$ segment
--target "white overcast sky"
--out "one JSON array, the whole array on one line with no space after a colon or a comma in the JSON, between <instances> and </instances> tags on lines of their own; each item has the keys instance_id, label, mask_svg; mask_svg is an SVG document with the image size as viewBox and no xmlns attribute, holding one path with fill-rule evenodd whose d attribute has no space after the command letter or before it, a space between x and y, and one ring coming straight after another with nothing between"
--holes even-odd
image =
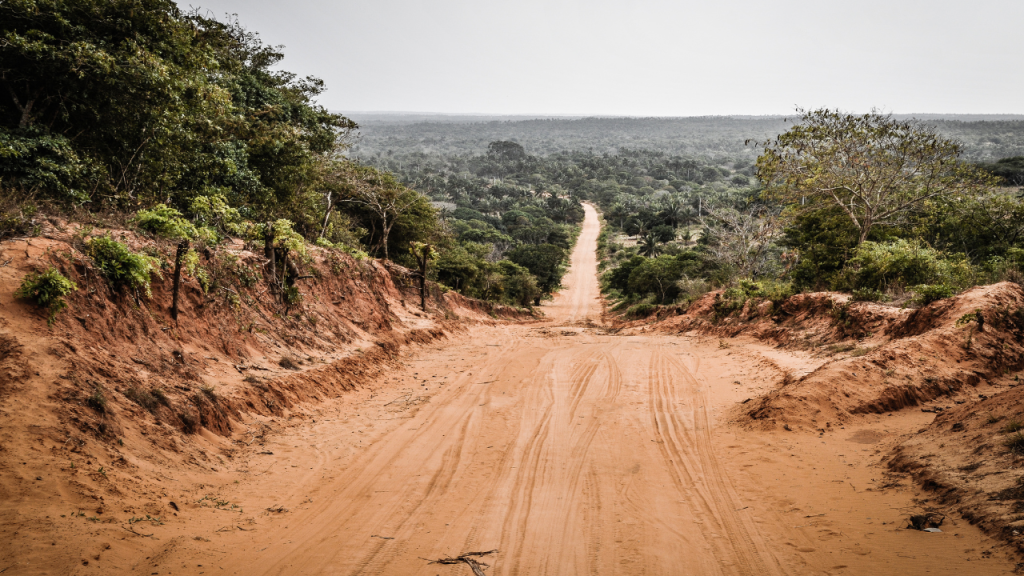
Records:
<instances>
[{"instance_id":1,"label":"white overcast sky","mask_svg":"<svg viewBox=\"0 0 1024 576\"><path fill-rule=\"evenodd\" d=\"M859 113L875 108L898 113L1024 113L1024 75L1019 67L1024 53L1024 0L595 0L340 0L179 0L180 7L200 7L219 17L232 12L267 43L285 45L285 70L322 77L329 88L319 101L332 110L461 113L668 116L791 113L795 107L831 107Z\"/></svg>"}]
</instances>

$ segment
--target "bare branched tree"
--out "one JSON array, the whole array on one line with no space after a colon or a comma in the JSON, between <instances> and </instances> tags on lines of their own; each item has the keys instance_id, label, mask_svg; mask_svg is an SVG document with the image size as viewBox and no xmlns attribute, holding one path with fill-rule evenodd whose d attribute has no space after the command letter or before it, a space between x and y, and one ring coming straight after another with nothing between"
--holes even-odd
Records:
<instances>
[{"instance_id":1,"label":"bare branched tree","mask_svg":"<svg viewBox=\"0 0 1024 576\"><path fill-rule=\"evenodd\" d=\"M385 259L389 259L388 244L390 234L397 221L415 206L422 201L421 195L403 185L388 174L347 164L338 164L341 171L333 176L334 181L342 183L340 196L336 201L340 203L350 203L359 205L370 211L379 220L380 230L379 248L383 249ZM344 170L354 171L349 173Z\"/></svg>"},{"instance_id":2,"label":"bare branched tree","mask_svg":"<svg viewBox=\"0 0 1024 576\"><path fill-rule=\"evenodd\" d=\"M778 213L765 207L756 207L742 212L732 208L711 208L699 220L707 235L708 249L713 258L736 269L741 276L748 277L763 275L770 268L771 248L775 239L780 235L783 225L783 219Z\"/></svg>"}]
</instances>

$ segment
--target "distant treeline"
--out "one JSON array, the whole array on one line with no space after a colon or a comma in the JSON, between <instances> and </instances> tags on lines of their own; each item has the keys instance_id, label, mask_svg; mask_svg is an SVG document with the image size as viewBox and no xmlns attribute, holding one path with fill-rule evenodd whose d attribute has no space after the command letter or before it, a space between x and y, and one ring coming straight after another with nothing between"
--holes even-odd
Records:
<instances>
[{"instance_id":1,"label":"distant treeline","mask_svg":"<svg viewBox=\"0 0 1024 576\"><path fill-rule=\"evenodd\" d=\"M722 156L755 158L759 149L751 143L763 141L789 129L800 115L763 117L610 118L544 119L469 121L481 117L368 114L362 117L356 113L353 118L360 123L360 137L350 154L365 159L389 154L418 152L441 155L477 155L486 152L488 144L495 141L514 141L523 146L529 154L541 156L568 151L586 151L614 154L623 149L648 149L675 155L714 158ZM965 116L968 120L937 118L933 115L920 115L921 119L942 136L962 141L965 146L965 158L977 161L992 161L1000 158L1024 155L1024 118L996 116L986 120L977 120L978 115Z\"/></svg>"}]
</instances>

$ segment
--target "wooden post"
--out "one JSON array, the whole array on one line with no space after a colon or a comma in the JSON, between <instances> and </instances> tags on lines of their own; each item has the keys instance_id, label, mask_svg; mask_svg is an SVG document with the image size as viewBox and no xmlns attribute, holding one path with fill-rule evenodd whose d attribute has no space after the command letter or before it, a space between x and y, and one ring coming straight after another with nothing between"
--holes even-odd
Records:
<instances>
[{"instance_id":1,"label":"wooden post","mask_svg":"<svg viewBox=\"0 0 1024 576\"><path fill-rule=\"evenodd\" d=\"M265 256L268 260L267 269L271 289L276 292L277 282L275 249L273 245L274 241L273 222L267 222L265 226Z\"/></svg>"},{"instance_id":2,"label":"wooden post","mask_svg":"<svg viewBox=\"0 0 1024 576\"><path fill-rule=\"evenodd\" d=\"M173 289L171 313L172 318L177 322L178 314L179 290L182 264L183 259L189 248L189 240L181 240L177 247L175 258L175 266L173 280Z\"/></svg>"}]
</instances>

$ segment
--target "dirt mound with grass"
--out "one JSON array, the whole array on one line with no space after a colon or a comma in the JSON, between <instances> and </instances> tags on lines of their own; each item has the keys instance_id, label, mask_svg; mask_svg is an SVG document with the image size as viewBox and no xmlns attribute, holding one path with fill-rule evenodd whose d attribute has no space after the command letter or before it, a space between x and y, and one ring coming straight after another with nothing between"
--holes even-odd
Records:
<instances>
[{"instance_id":1,"label":"dirt mound with grass","mask_svg":"<svg viewBox=\"0 0 1024 576\"><path fill-rule=\"evenodd\" d=\"M61 224L44 226L41 236L0 242L0 461L0 521L10 526L42 516L20 512L25 502L44 502L58 492L63 503L97 511L100 522L105 501L144 510L159 492L161 473L171 461L215 470L233 455L233 443L253 441L253 421L269 423L303 416L310 405L343 395L399 364L404 348L439 341L473 323L493 323L531 317L523 311L471 300L430 284L427 312L421 311L417 279L411 270L312 246L297 283L299 297L288 303L262 280L264 259L239 240L198 252L200 272L182 278L177 322L171 316L174 244L119 230L94 230ZM162 262L161 275L152 277L151 293L113 289L86 253L86 239L105 234ZM55 267L79 288L66 296L67 306L48 327L48 312L14 295L27 275ZM72 454L90 469L67 468ZM72 481L57 480L57 467L71 474ZM116 467L117 481L106 474Z\"/></svg>"},{"instance_id":2,"label":"dirt mound with grass","mask_svg":"<svg viewBox=\"0 0 1024 576\"><path fill-rule=\"evenodd\" d=\"M721 292L707 293L684 313L643 328L629 327L634 329L711 334L723 337L750 336L783 347L801 349L829 358L811 373L786 376L781 387L747 404L746 415L763 426L776 427L823 429L845 422L852 414L891 412L942 397L970 397L971 389L981 381L1024 366L1024 291L1018 284L1008 282L978 287L913 311L869 302L852 302L847 295L832 293L800 294L779 302L750 299L737 309L723 309Z\"/></svg>"}]
</instances>

